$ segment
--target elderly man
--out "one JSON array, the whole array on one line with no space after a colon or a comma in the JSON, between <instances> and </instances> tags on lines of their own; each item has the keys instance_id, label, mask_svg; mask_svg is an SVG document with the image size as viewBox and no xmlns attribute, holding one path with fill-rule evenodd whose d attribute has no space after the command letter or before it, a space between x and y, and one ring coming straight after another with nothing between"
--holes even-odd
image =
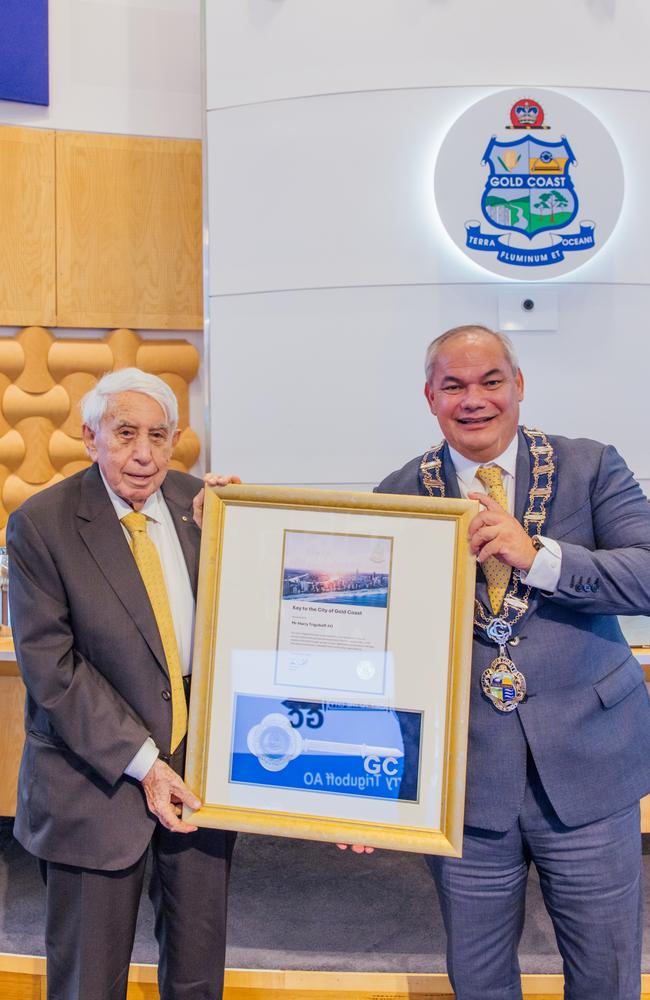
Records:
<instances>
[{"instance_id":1,"label":"elderly man","mask_svg":"<svg viewBox=\"0 0 650 1000\"><path fill-rule=\"evenodd\" d=\"M148 849L152 849L154 872L151 889L160 948L159 979L162 1000L214 1000L223 993L227 879L234 838L230 833L195 828L179 819L181 803L200 804L182 781L200 532L192 519L192 500L203 484L189 475L168 470L173 447L178 439L176 398L163 380L132 368L105 375L82 401L83 437L93 466L30 498L9 520L8 535L12 621L17 658L27 689L25 749L21 766L15 836L40 862L47 893L46 928L48 995L52 1000L123 1000Z\"/></svg>"},{"instance_id":2,"label":"elderly man","mask_svg":"<svg viewBox=\"0 0 650 1000\"><path fill-rule=\"evenodd\" d=\"M384 480L378 492L476 498L482 507L470 526L470 546L478 561L477 572L464 846L462 859L430 858L448 936L448 969L458 1000L519 1000L521 993L517 948L523 925L525 887L530 861L535 863L564 964L566 997L572 1000L638 1000L640 988L641 918L639 798L650 790L650 708L642 671L625 642L615 615L650 614L650 506L616 450L588 439L572 440L517 426L524 381L508 339L479 326L453 328L433 342L427 351L425 395L446 439Z\"/></svg>"}]
</instances>

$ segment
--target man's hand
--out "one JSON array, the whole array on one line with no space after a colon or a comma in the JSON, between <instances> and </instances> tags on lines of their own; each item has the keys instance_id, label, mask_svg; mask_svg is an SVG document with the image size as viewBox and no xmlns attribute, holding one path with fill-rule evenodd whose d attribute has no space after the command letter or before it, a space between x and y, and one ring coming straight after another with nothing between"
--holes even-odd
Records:
<instances>
[{"instance_id":1,"label":"man's hand","mask_svg":"<svg viewBox=\"0 0 650 1000\"><path fill-rule=\"evenodd\" d=\"M181 808L183 802L196 811L202 803L189 789L178 774L163 761L159 757L141 781L144 790L149 811L158 819L161 824L172 832L183 833L195 832L198 828L180 820Z\"/></svg>"},{"instance_id":2,"label":"man's hand","mask_svg":"<svg viewBox=\"0 0 650 1000\"><path fill-rule=\"evenodd\" d=\"M241 484L241 480L238 476L234 475L229 476L207 473L204 477L205 484L210 487L217 486L225 486L229 484ZM195 522L201 529L202 525L205 489L202 489L193 500L193 516Z\"/></svg>"},{"instance_id":3,"label":"man's hand","mask_svg":"<svg viewBox=\"0 0 650 1000\"><path fill-rule=\"evenodd\" d=\"M484 508L472 520L469 527L470 549L481 564L488 558L493 555L503 563L527 572L531 567L537 553L530 537L519 522L494 500L484 493L473 492L468 494L468 499L479 501Z\"/></svg>"},{"instance_id":4,"label":"man's hand","mask_svg":"<svg viewBox=\"0 0 650 1000\"><path fill-rule=\"evenodd\" d=\"M339 844L335 845L341 850L347 850L349 845L353 853L362 854L366 853L369 854L375 851L374 847L355 844L356 845Z\"/></svg>"}]
</instances>

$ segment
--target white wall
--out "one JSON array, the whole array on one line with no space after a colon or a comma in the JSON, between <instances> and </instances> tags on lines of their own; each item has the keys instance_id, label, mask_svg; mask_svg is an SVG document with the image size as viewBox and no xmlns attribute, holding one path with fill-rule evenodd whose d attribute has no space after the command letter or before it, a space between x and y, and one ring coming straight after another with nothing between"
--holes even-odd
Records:
<instances>
[{"instance_id":1,"label":"white wall","mask_svg":"<svg viewBox=\"0 0 650 1000\"><path fill-rule=\"evenodd\" d=\"M558 330L515 334L528 388L523 419L550 432L593 436L615 443L650 489L650 455L644 411L650 344L644 318L650 314L650 201L645 190L649 158L650 68L644 48L650 26L650 9L645 0L550 0L544 5L508 0L494 6L475 0L206 0L212 465L258 482L369 485L440 437L422 397L422 357L427 341L450 326L469 321L497 325L499 299L513 283L477 269L447 240L433 207L433 169L438 148L451 122L476 100L502 86L557 88L585 104L609 129L625 163L626 196L619 228L602 252L578 271L542 285L558 307ZM539 293L539 284L521 288L522 295Z\"/></svg>"}]
</instances>

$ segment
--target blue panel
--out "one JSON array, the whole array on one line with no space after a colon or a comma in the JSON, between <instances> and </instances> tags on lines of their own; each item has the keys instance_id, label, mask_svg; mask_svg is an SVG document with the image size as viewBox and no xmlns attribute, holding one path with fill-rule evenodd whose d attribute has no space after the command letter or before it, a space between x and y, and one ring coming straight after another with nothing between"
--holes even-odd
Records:
<instances>
[{"instance_id":1,"label":"blue panel","mask_svg":"<svg viewBox=\"0 0 650 1000\"><path fill-rule=\"evenodd\" d=\"M230 776L230 782L360 797L418 801L422 713L353 704L299 701L236 693Z\"/></svg>"},{"instance_id":2,"label":"blue panel","mask_svg":"<svg viewBox=\"0 0 650 1000\"><path fill-rule=\"evenodd\" d=\"M49 105L48 58L48 0L0 0L0 99L43 105Z\"/></svg>"}]
</instances>

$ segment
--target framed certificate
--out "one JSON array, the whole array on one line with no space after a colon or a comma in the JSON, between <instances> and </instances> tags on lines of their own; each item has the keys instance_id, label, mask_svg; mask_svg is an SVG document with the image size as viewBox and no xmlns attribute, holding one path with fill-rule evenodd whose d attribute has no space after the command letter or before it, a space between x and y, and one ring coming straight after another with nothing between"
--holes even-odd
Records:
<instances>
[{"instance_id":1,"label":"framed certificate","mask_svg":"<svg viewBox=\"0 0 650 1000\"><path fill-rule=\"evenodd\" d=\"M468 526L479 505L458 500L233 485L206 490L195 637L186 780L204 804L198 811L184 810L184 817L197 825L459 856L462 841L475 570L467 539Z\"/></svg>"}]
</instances>

